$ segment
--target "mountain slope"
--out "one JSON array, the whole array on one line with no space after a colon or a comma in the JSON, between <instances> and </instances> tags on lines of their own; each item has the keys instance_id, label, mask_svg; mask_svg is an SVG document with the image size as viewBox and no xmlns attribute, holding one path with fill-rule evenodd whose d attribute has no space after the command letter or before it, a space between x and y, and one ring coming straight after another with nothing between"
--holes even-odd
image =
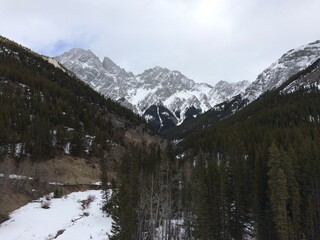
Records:
<instances>
[{"instance_id":1,"label":"mountain slope","mask_svg":"<svg viewBox=\"0 0 320 240\"><path fill-rule=\"evenodd\" d=\"M291 93L297 91L301 89L307 89L318 88L319 90L320 80L320 59L317 59L316 61L307 68L289 79L287 83L283 84L285 85L280 87L282 87L281 93L286 94Z\"/></svg>"},{"instance_id":2,"label":"mountain slope","mask_svg":"<svg viewBox=\"0 0 320 240\"><path fill-rule=\"evenodd\" d=\"M259 75L256 80L252 83L240 94L227 100L226 101L215 106L203 115L191 121L183 123L183 124L175 129L168 130L163 134L166 136L173 139L179 136L179 138L184 137L196 130L206 127L217 122L239 111L269 91L275 90L280 87L283 89L282 93L289 93L301 87L310 87L317 83L317 70L315 70L318 60L320 57L320 41L316 41L314 42L289 51ZM309 73L311 68L313 72ZM303 75L308 72L307 76Z\"/></svg>"},{"instance_id":3,"label":"mountain slope","mask_svg":"<svg viewBox=\"0 0 320 240\"><path fill-rule=\"evenodd\" d=\"M218 83L215 87L202 83L196 83L177 71L171 71L165 68L155 67L147 70L140 74L135 76L131 73L126 71L118 66L107 57L101 62L90 50L77 49L73 49L55 58L82 80L87 83L94 89L102 94L120 102L121 104L130 108L140 115L145 117L147 121L152 123L158 130L163 130L182 123L186 119L192 118L206 111L216 104L225 100L227 98L239 94L249 84L248 80L237 83L229 83L222 81ZM153 109L160 109L164 112L159 113ZM167 124L162 123L167 122Z\"/></svg>"},{"instance_id":4,"label":"mountain slope","mask_svg":"<svg viewBox=\"0 0 320 240\"><path fill-rule=\"evenodd\" d=\"M244 93L243 98L247 99L251 102L265 92L276 88L280 86L292 76L304 69L310 65L317 60L320 56L320 40L311 43L291 50L286 53L269 67L262 72L252 84L248 86Z\"/></svg>"}]
</instances>

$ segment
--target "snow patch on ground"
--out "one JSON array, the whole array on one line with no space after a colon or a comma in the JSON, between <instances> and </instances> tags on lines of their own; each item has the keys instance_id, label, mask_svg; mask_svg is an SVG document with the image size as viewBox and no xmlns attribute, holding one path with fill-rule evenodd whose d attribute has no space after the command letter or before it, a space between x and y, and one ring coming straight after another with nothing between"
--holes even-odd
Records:
<instances>
[{"instance_id":1,"label":"snow patch on ground","mask_svg":"<svg viewBox=\"0 0 320 240\"><path fill-rule=\"evenodd\" d=\"M63 186L64 184L63 183L53 182L48 182L49 186L50 185Z\"/></svg>"},{"instance_id":2,"label":"snow patch on ground","mask_svg":"<svg viewBox=\"0 0 320 240\"><path fill-rule=\"evenodd\" d=\"M16 179L20 180L23 179L27 179L31 180L34 178L20 175L12 174L8 176L10 177L8 178L12 179Z\"/></svg>"},{"instance_id":3,"label":"snow patch on ground","mask_svg":"<svg viewBox=\"0 0 320 240\"><path fill-rule=\"evenodd\" d=\"M10 219L0 225L0 238L7 240L48 240L52 239L65 240L75 239L80 240L94 239L99 240L107 240L108 238L107 233L110 232L112 220L111 217L106 217L101 210L102 204L102 192L99 190L90 190L88 191L72 193L61 198L50 199L50 209L45 209L41 207L41 202L46 201L45 198L40 199L24 206L10 214ZM88 207L84 209L81 201L88 199L88 196L93 196L93 200ZM57 235L60 231L61 235Z\"/></svg>"},{"instance_id":4,"label":"snow patch on ground","mask_svg":"<svg viewBox=\"0 0 320 240\"><path fill-rule=\"evenodd\" d=\"M34 178L21 175L11 174L9 175L8 176L7 174L7 178L11 179L24 180L22 179L34 180L32 179ZM2 173L0 173L0 177L4 178L5 177L6 177L6 175Z\"/></svg>"}]
</instances>

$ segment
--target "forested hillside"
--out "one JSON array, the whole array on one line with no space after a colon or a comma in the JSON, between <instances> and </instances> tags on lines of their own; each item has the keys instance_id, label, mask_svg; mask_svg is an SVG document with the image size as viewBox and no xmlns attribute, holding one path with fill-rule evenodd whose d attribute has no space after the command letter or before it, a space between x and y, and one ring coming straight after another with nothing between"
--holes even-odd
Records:
<instances>
[{"instance_id":1,"label":"forested hillside","mask_svg":"<svg viewBox=\"0 0 320 240\"><path fill-rule=\"evenodd\" d=\"M0 38L0 135L0 156L11 156L17 159L29 156L33 159L47 159L62 151L75 156L88 155L95 155L105 148L107 139L121 144L125 130L145 123L140 118L127 109L95 92L88 86L67 71L54 60L37 54L5 38ZM147 126L145 129L150 132Z\"/></svg>"},{"instance_id":2,"label":"forested hillside","mask_svg":"<svg viewBox=\"0 0 320 240\"><path fill-rule=\"evenodd\" d=\"M268 93L260 99L247 107L237 114L211 127L200 131L185 140L181 145L182 149L189 154L184 161L196 164L193 170L194 181L187 182L191 187L192 192L198 192L192 200L193 210L196 214L195 223L201 223L199 228L195 228L201 239L243 239L248 232L262 239L320 239L320 205L320 163L320 93L317 86L312 88L304 88L289 94L281 94L277 91Z\"/></svg>"}]
</instances>

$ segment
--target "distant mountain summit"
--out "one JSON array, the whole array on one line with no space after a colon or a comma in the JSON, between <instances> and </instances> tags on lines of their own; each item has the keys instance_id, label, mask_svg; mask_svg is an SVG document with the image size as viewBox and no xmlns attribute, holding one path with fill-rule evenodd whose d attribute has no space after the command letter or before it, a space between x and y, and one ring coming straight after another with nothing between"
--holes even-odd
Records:
<instances>
[{"instance_id":1,"label":"distant mountain summit","mask_svg":"<svg viewBox=\"0 0 320 240\"><path fill-rule=\"evenodd\" d=\"M225 81L219 81L215 86L209 93L209 95L210 99L215 100L215 102L211 102L211 105L215 105L225 101L238 94L242 92L247 88L250 83L249 81L245 80L234 83L230 83Z\"/></svg>"},{"instance_id":2,"label":"distant mountain summit","mask_svg":"<svg viewBox=\"0 0 320 240\"><path fill-rule=\"evenodd\" d=\"M292 76L296 74L310 65L320 58L320 40L308 44L291 50L290 50L281 57L269 67L262 72L252 84L247 87L243 96L244 99L248 99L250 102L256 99L263 93L270 90L278 88L280 86Z\"/></svg>"},{"instance_id":3,"label":"distant mountain summit","mask_svg":"<svg viewBox=\"0 0 320 240\"><path fill-rule=\"evenodd\" d=\"M123 105L130 108L140 115L145 117L147 121L151 122L160 131L181 124L184 120L195 117L199 114L208 110L215 105L224 101L242 92L249 85L249 81L242 81L238 83L229 83L221 80L215 87L208 84L202 83L196 83L178 71L173 71L158 66L144 71L143 73L136 75L123 69L114 63L110 58L105 57L101 63L99 58L89 50L77 49L73 49L55 58L68 69L79 77L83 81L90 85L93 89L110 98L120 102Z\"/></svg>"}]
</instances>

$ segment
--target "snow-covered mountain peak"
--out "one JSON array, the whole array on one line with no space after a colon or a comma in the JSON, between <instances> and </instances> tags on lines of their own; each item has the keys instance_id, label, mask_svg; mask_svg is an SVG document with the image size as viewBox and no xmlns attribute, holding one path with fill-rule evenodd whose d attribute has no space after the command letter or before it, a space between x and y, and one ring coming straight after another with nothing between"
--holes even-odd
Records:
<instances>
[{"instance_id":1,"label":"snow-covered mountain peak","mask_svg":"<svg viewBox=\"0 0 320 240\"><path fill-rule=\"evenodd\" d=\"M76 59L80 62L86 62L89 60L97 60L100 62L99 58L90 50L87 50L79 48L74 48L67 52L66 52L60 56L68 57L70 59L76 60Z\"/></svg>"},{"instance_id":2,"label":"snow-covered mountain peak","mask_svg":"<svg viewBox=\"0 0 320 240\"><path fill-rule=\"evenodd\" d=\"M226 81L222 80L221 80L217 83L216 83L215 87L219 87L228 86L230 83Z\"/></svg>"},{"instance_id":3,"label":"snow-covered mountain peak","mask_svg":"<svg viewBox=\"0 0 320 240\"><path fill-rule=\"evenodd\" d=\"M257 78L246 90L244 97L251 101L252 101L265 92L276 88L280 86L293 75L304 69L320 58L320 42L319 40L312 43L299 47L295 49L291 49L269 67L262 72Z\"/></svg>"},{"instance_id":4,"label":"snow-covered mountain peak","mask_svg":"<svg viewBox=\"0 0 320 240\"><path fill-rule=\"evenodd\" d=\"M229 82L222 80L220 81L215 85L215 89L220 90L227 88L231 90L234 89L238 88L242 90L243 90L251 83L247 80L243 80L238 82L232 83L234 82Z\"/></svg>"},{"instance_id":5,"label":"snow-covered mountain peak","mask_svg":"<svg viewBox=\"0 0 320 240\"><path fill-rule=\"evenodd\" d=\"M92 88L106 96L118 101L130 108L140 115L145 116L148 121L152 121L156 120L161 128L164 129L166 124L169 126L182 123L186 118L191 118L210 109L213 105L221 102L234 95L236 95L243 89L242 85L232 84L225 82L216 87L203 83L197 83L176 70L171 71L167 68L157 66L146 70L142 73L136 76L120 67L109 58L105 57L102 62L90 50L77 49L73 49L68 52L63 54L56 59L72 72L76 74L80 79L89 84ZM211 93L215 90L215 94Z\"/></svg>"},{"instance_id":6,"label":"snow-covered mountain peak","mask_svg":"<svg viewBox=\"0 0 320 240\"><path fill-rule=\"evenodd\" d=\"M244 92L245 88L249 86L250 82L246 80L234 83L230 83L226 81L220 80L215 86L209 93L208 95L211 100L210 104L213 106L222 102L226 101L232 97L239 94Z\"/></svg>"},{"instance_id":7,"label":"snow-covered mountain peak","mask_svg":"<svg viewBox=\"0 0 320 240\"><path fill-rule=\"evenodd\" d=\"M97 56L90 50L86 50L79 48L74 48L69 51L64 53L60 56L55 58L57 59L57 60L68 68L72 68L71 71L75 68L90 69L94 68L98 71L99 71L104 68L103 67L101 62ZM69 59L66 62L65 59Z\"/></svg>"},{"instance_id":8,"label":"snow-covered mountain peak","mask_svg":"<svg viewBox=\"0 0 320 240\"><path fill-rule=\"evenodd\" d=\"M193 87L195 86L195 82L185 76L180 72L176 70L172 71L166 68L163 68L158 66L153 68L146 70L141 74L137 75L137 76L141 82L142 81L146 86L153 88L160 84L167 87L169 91L169 88L174 91L179 90L187 89L189 90Z\"/></svg>"},{"instance_id":9,"label":"snow-covered mountain peak","mask_svg":"<svg viewBox=\"0 0 320 240\"><path fill-rule=\"evenodd\" d=\"M138 76L155 76L162 73L166 73L169 72L169 69L158 66L155 66L155 67L144 70L142 73L137 75Z\"/></svg>"},{"instance_id":10,"label":"snow-covered mountain peak","mask_svg":"<svg viewBox=\"0 0 320 240\"><path fill-rule=\"evenodd\" d=\"M91 86L95 90L101 93L109 96L115 99L119 99L120 91L116 86L115 80L112 74L105 70L102 63L98 57L89 50L86 50L78 48L75 48L55 58L69 70L74 73L82 80Z\"/></svg>"}]
</instances>

